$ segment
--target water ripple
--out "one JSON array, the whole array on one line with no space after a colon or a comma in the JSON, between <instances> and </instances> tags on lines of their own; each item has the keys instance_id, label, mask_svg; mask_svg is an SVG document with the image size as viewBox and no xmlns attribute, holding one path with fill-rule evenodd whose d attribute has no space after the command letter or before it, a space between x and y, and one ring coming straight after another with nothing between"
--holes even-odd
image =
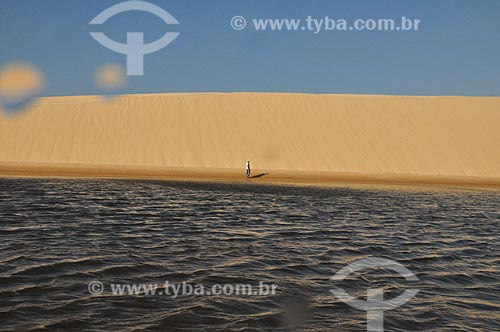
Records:
<instances>
[{"instance_id":1,"label":"water ripple","mask_svg":"<svg viewBox=\"0 0 500 332\"><path fill-rule=\"evenodd\" d=\"M480 191L327 189L140 181L15 180L2 179L0 187L0 331L366 331L366 313L351 308L334 297L329 291L333 286L329 278L344 266L360 258L380 256L396 260L417 274L420 281L414 285L421 293L402 307L385 313L385 327L391 331L498 331L500 282L499 269L500 195L496 192ZM184 281L206 285L269 282L276 282L279 286L277 295L245 296L192 296L175 298L135 296L90 295L86 286L93 279L108 283L180 283ZM401 294L406 286L404 280L384 270L356 272L341 284L351 294L363 297L368 287L384 286L387 298Z\"/></svg>"}]
</instances>

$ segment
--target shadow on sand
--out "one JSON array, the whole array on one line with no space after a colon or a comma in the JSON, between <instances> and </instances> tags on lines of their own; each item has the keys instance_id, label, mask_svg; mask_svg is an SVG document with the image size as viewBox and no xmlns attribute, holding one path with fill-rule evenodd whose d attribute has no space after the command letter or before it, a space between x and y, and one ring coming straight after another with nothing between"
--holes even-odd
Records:
<instances>
[{"instance_id":1,"label":"shadow on sand","mask_svg":"<svg viewBox=\"0 0 500 332\"><path fill-rule=\"evenodd\" d=\"M260 178L269 174L270 173L260 173L262 174L253 175L255 176L250 176L249 179Z\"/></svg>"}]
</instances>

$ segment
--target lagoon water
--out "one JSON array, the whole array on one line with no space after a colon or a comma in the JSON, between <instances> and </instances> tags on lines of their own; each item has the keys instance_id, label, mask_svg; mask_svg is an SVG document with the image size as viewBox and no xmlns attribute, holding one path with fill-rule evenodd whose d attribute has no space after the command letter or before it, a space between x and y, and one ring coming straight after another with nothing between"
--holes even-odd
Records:
<instances>
[{"instance_id":1,"label":"lagoon water","mask_svg":"<svg viewBox=\"0 0 500 332\"><path fill-rule=\"evenodd\" d=\"M0 185L0 331L347 331L366 331L366 313L341 302L329 290L338 286L362 299L368 288L384 287L386 300L395 297L410 288L419 289L418 295L399 308L385 312L385 331L499 331L500 321L500 256L500 194L496 191L432 189L309 188L244 184L211 184L149 181L1 179ZM112 295L110 285L120 283L162 284L167 281L171 284L186 282L210 287L216 284L277 284L276 294L179 296ZM355 272L339 285L329 279L343 267L357 260L373 256L387 258L398 262L416 274L418 281L410 283L393 271L378 269ZM98 280L104 287L102 294L90 294L88 284Z\"/></svg>"}]
</instances>

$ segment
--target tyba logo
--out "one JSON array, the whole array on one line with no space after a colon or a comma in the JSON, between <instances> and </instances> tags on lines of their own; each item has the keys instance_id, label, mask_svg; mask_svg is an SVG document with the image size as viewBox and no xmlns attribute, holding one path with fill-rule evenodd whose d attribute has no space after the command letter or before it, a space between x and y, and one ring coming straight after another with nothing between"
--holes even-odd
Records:
<instances>
[{"instance_id":1,"label":"tyba logo","mask_svg":"<svg viewBox=\"0 0 500 332\"><path fill-rule=\"evenodd\" d=\"M384 292L383 288L371 288L367 289L367 300L363 301L352 297L344 290L340 288L334 288L331 292L341 301L359 310L367 311L367 332L383 332L384 311L394 309L402 305L414 297L419 291L415 289L411 289L405 290L400 296L384 302ZM367 269L383 268L394 271L409 281L419 281L415 274L397 262L388 259L377 257L369 257L369 258L358 260L343 268L330 279L332 281L341 281L347 278L350 274Z\"/></svg>"},{"instance_id":2,"label":"tyba logo","mask_svg":"<svg viewBox=\"0 0 500 332\"><path fill-rule=\"evenodd\" d=\"M127 43L123 44L111 39L101 32L91 32L90 35L98 42L105 47L113 51L127 56L127 75L132 76L144 76L144 55L158 51L165 47L176 39L180 33L174 32L166 32L160 39L148 44L144 44L144 32L127 32ZM118 4L106 9L88 23L92 25L100 25L104 23L112 17L118 14L129 11L142 11L151 13L162 19L167 25L172 24L178 25L180 23L169 13L163 9L153 4L142 1L126 1Z\"/></svg>"}]
</instances>

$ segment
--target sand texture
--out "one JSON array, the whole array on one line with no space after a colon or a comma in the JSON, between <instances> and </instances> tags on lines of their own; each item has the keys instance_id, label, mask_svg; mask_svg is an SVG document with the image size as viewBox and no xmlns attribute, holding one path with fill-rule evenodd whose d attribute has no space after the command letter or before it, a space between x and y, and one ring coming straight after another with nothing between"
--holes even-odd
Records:
<instances>
[{"instance_id":1,"label":"sand texture","mask_svg":"<svg viewBox=\"0 0 500 332\"><path fill-rule=\"evenodd\" d=\"M209 169L244 169L246 160L250 159L254 168L269 172L278 171L347 173L367 175L402 176L475 177L494 179L500 178L500 98L488 97L421 97L366 95L327 95L264 93L187 93L173 94L125 95L112 100L91 96L42 98L27 112L9 117L0 111L0 163L12 165L27 163L48 165L59 164L124 166L128 168L157 167Z\"/></svg>"}]
</instances>

